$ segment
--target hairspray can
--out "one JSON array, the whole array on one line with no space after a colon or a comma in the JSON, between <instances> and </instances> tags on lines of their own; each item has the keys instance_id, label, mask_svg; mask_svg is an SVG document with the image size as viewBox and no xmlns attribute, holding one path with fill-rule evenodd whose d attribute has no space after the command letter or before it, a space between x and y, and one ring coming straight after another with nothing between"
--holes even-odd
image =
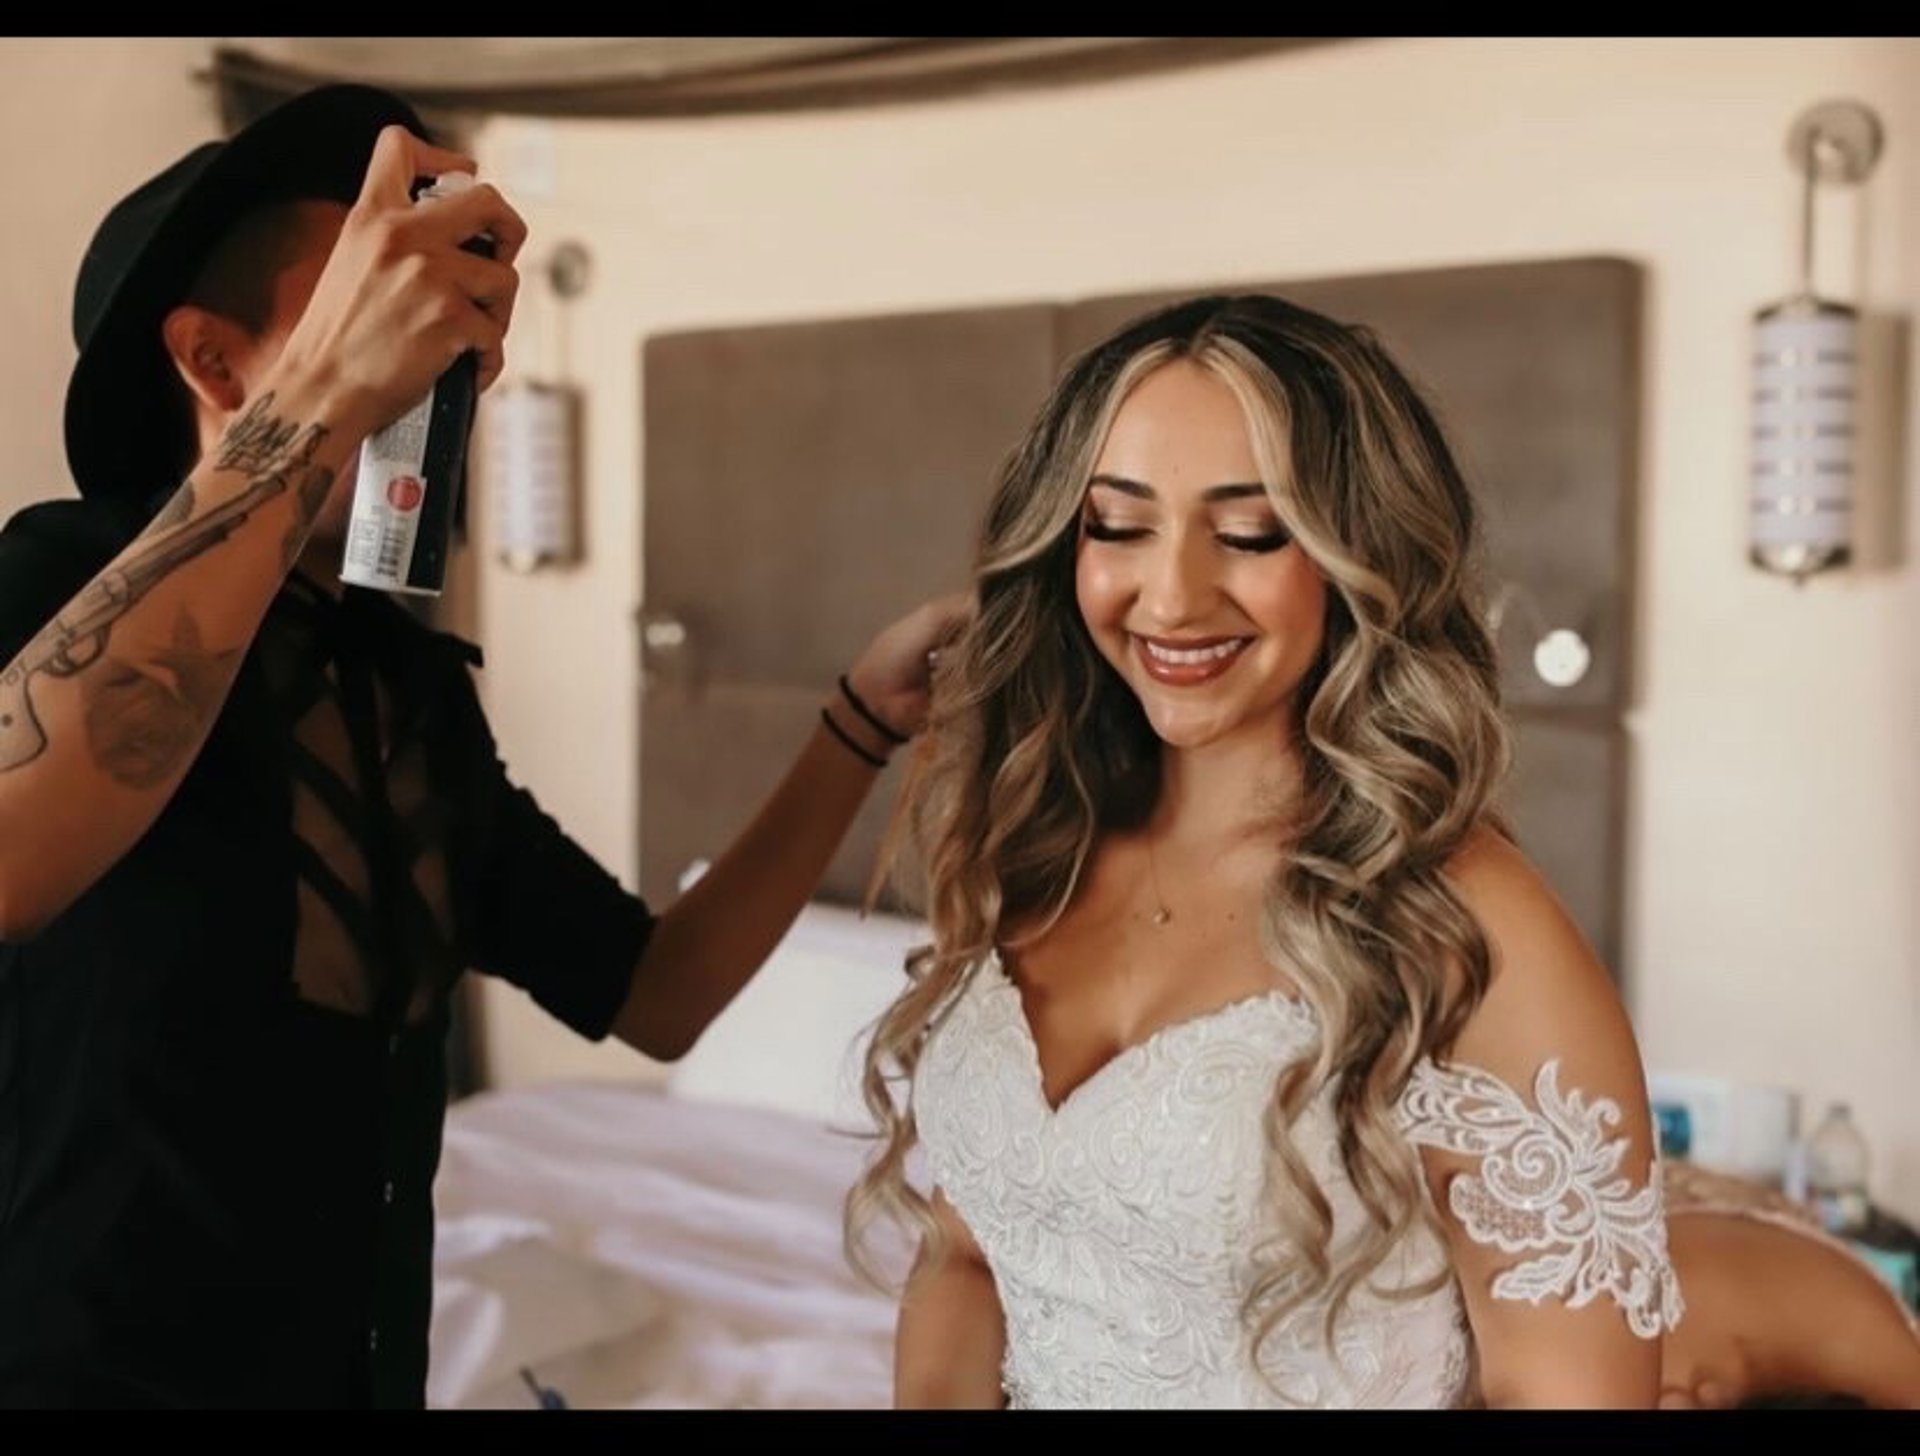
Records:
<instances>
[{"instance_id":1,"label":"hairspray can","mask_svg":"<svg viewBox=\"0 0 1920 1456\"><path fill-rule=\"evenodd\" d=\"M361 448L340 577L347 584L387 591L437 596L443 587L477 395L477 355L468 350L443 373L426 396L390 424L368 436ZM453 195L474 185L470 175L450 171L418 192L416 201ZM494 240L482 234L462 244L466 250L493 257Z\"/></svg>"}]
</instances>

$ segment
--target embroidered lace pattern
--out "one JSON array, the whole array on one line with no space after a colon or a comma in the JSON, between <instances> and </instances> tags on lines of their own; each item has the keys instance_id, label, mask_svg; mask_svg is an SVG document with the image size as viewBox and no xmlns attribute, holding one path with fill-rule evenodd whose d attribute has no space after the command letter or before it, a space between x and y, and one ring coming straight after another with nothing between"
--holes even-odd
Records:
<instances>
[{"instance_id":1,"label":"embroidered lace pattern","mask_svg":"<svg viewBox=\"0 0 1920 1456\"><path fill-rule=\"evenodd\" d=\"M1002 1379L1014 1407L1451 1406L1467 1398L1472 1349L1458 1285L1449 1279L1422 1296L1403 1292L1446 1268L1444 1243L1424 1227L1402 1244L1357 1292L1328 1340L1324 1304L1313 1300L1287 1317L1254 1358L1242 1305L1262 1251L1280 1231L1268 1205L1263 1113L1281 1069L1312 1049L1318 1028L1307 1004L1274 991L1168 1026L1120 1052L1052 1107L1019 992L995 956L987 958L932 1035L915 1082L915 1112L931 1172L978 1242L993 1272L1008 1329ZM1451 1203L1470 1234L1532 1256L1500 1277L1496 1297L1589 1299L1604 1291L1622 1302L1636 1326L1678 1317L1657 1193L1631 1189L1616 1173L1622 1147L1600 1138L1612 1104L1560 1097L1551 1065L1535 1084L1543 1099L1538 1115L1490 1076L1421 1069L1402 1106L1409 1139L1483 1156L1477 1173L1454 1178ZM1291 1136L1333 1209L1335 1248L1360 1229L1367 1215L1341 1164L1331 1103L1324 1094L1297 1118Z\"/></svg>"},{"instance_id":2,"label":"embroidered lace pattern","mask_svg":"<svg viewBox=\"0 0 1920 1456\"><path fill-rule=\"evenodd\" d=\"M1620 1108L1607 1097L1588 1101L1579 1091L1561 1092L1558 1059L1550 1059L1536 1073L1533 1107L1502 1082L1478 1068L1418 1066L1401 1101L1401 1125L1412 1142L1480 1158L1478 1171L1455 1176L1448 1188L1449 1209L1475 1241L1529 1257L1495 1275L1493 1296L1536 1303L1553 1296L1578 1309L1604 1293L1622 1308L1634 1333L1651 1339L1678 1322L1684 1307L1668 1256L1659 1172L1638 1188L1619 1169L1628 1142L1606 1135L1620 1120Z\"/></svg>"}]
</instances>

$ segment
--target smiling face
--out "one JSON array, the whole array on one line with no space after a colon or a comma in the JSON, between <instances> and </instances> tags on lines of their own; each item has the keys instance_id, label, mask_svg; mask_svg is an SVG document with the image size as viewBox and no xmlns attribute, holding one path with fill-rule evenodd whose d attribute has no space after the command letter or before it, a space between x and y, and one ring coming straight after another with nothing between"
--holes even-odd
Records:
<instances>
[{"instance_id":1,"label":"smiling face","mask_svg":"<svg viewBox=\"0 0 1920 1456\"><path fill-rule=\"evenodd\" d=\"M1191 749L1254 733L1281 744L1293 701L1324 640L1327 593L1322 574L1282 524L1263 485L1241 404L1224 380L1193 361L1181 358L1152 371L1123 400L1097 459L1082 508L1075 581L1078 605L1095 645L1139 699L1156 734L1173 748Z\"/></svg>"}]
</instances>

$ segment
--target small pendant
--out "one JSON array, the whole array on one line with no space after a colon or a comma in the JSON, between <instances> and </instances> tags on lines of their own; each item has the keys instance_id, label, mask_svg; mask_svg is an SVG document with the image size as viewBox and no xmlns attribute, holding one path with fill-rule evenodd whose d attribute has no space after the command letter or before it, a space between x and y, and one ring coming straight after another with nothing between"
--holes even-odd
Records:
<instances>
[{"instance_id":1,"label":"small pendant","mask_svg":"<svg viewBox=\"0 0 1920 1456\"><path fill-rule=\"evenodd\" d=\"M1171 912L1163 906L1154 912L1151 918L1151 922L1155 927L1163 926L1171 920Z\"/></svg>"}]
</instances>

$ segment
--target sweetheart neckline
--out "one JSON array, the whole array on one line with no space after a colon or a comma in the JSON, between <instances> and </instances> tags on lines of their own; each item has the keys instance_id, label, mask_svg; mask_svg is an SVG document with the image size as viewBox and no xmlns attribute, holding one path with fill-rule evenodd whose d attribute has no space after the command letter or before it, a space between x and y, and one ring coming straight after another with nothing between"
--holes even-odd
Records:
<instances>
[{"instance_id":1,"label":"sweetheart neckline","mask_svg":"<svg viewBox=\"0 0 1920 1456\"><path fill-rule=\"evenodd\" d=\"M1208 1010L1165 1022L1143 1037L1120 1048L1086 1076L1069 1088L1056 1103L1047 1096L1047 1080L1021 989L1008 972L997 947L987 957L988 968L996 975L1000 989L1012 997L1012 1007L1037 1097L1050 1123L1061 1118L1083 1093L1106 1078L1114 1069L1135 1059L1171 1036L1192 1032L1238 1013L1271 1006L1285 1013L1291 1023L1310 1029L1316 1022L1311 1006L1299 995L1277 988L1239 996Z\"/></svg>"}]
</instances>

